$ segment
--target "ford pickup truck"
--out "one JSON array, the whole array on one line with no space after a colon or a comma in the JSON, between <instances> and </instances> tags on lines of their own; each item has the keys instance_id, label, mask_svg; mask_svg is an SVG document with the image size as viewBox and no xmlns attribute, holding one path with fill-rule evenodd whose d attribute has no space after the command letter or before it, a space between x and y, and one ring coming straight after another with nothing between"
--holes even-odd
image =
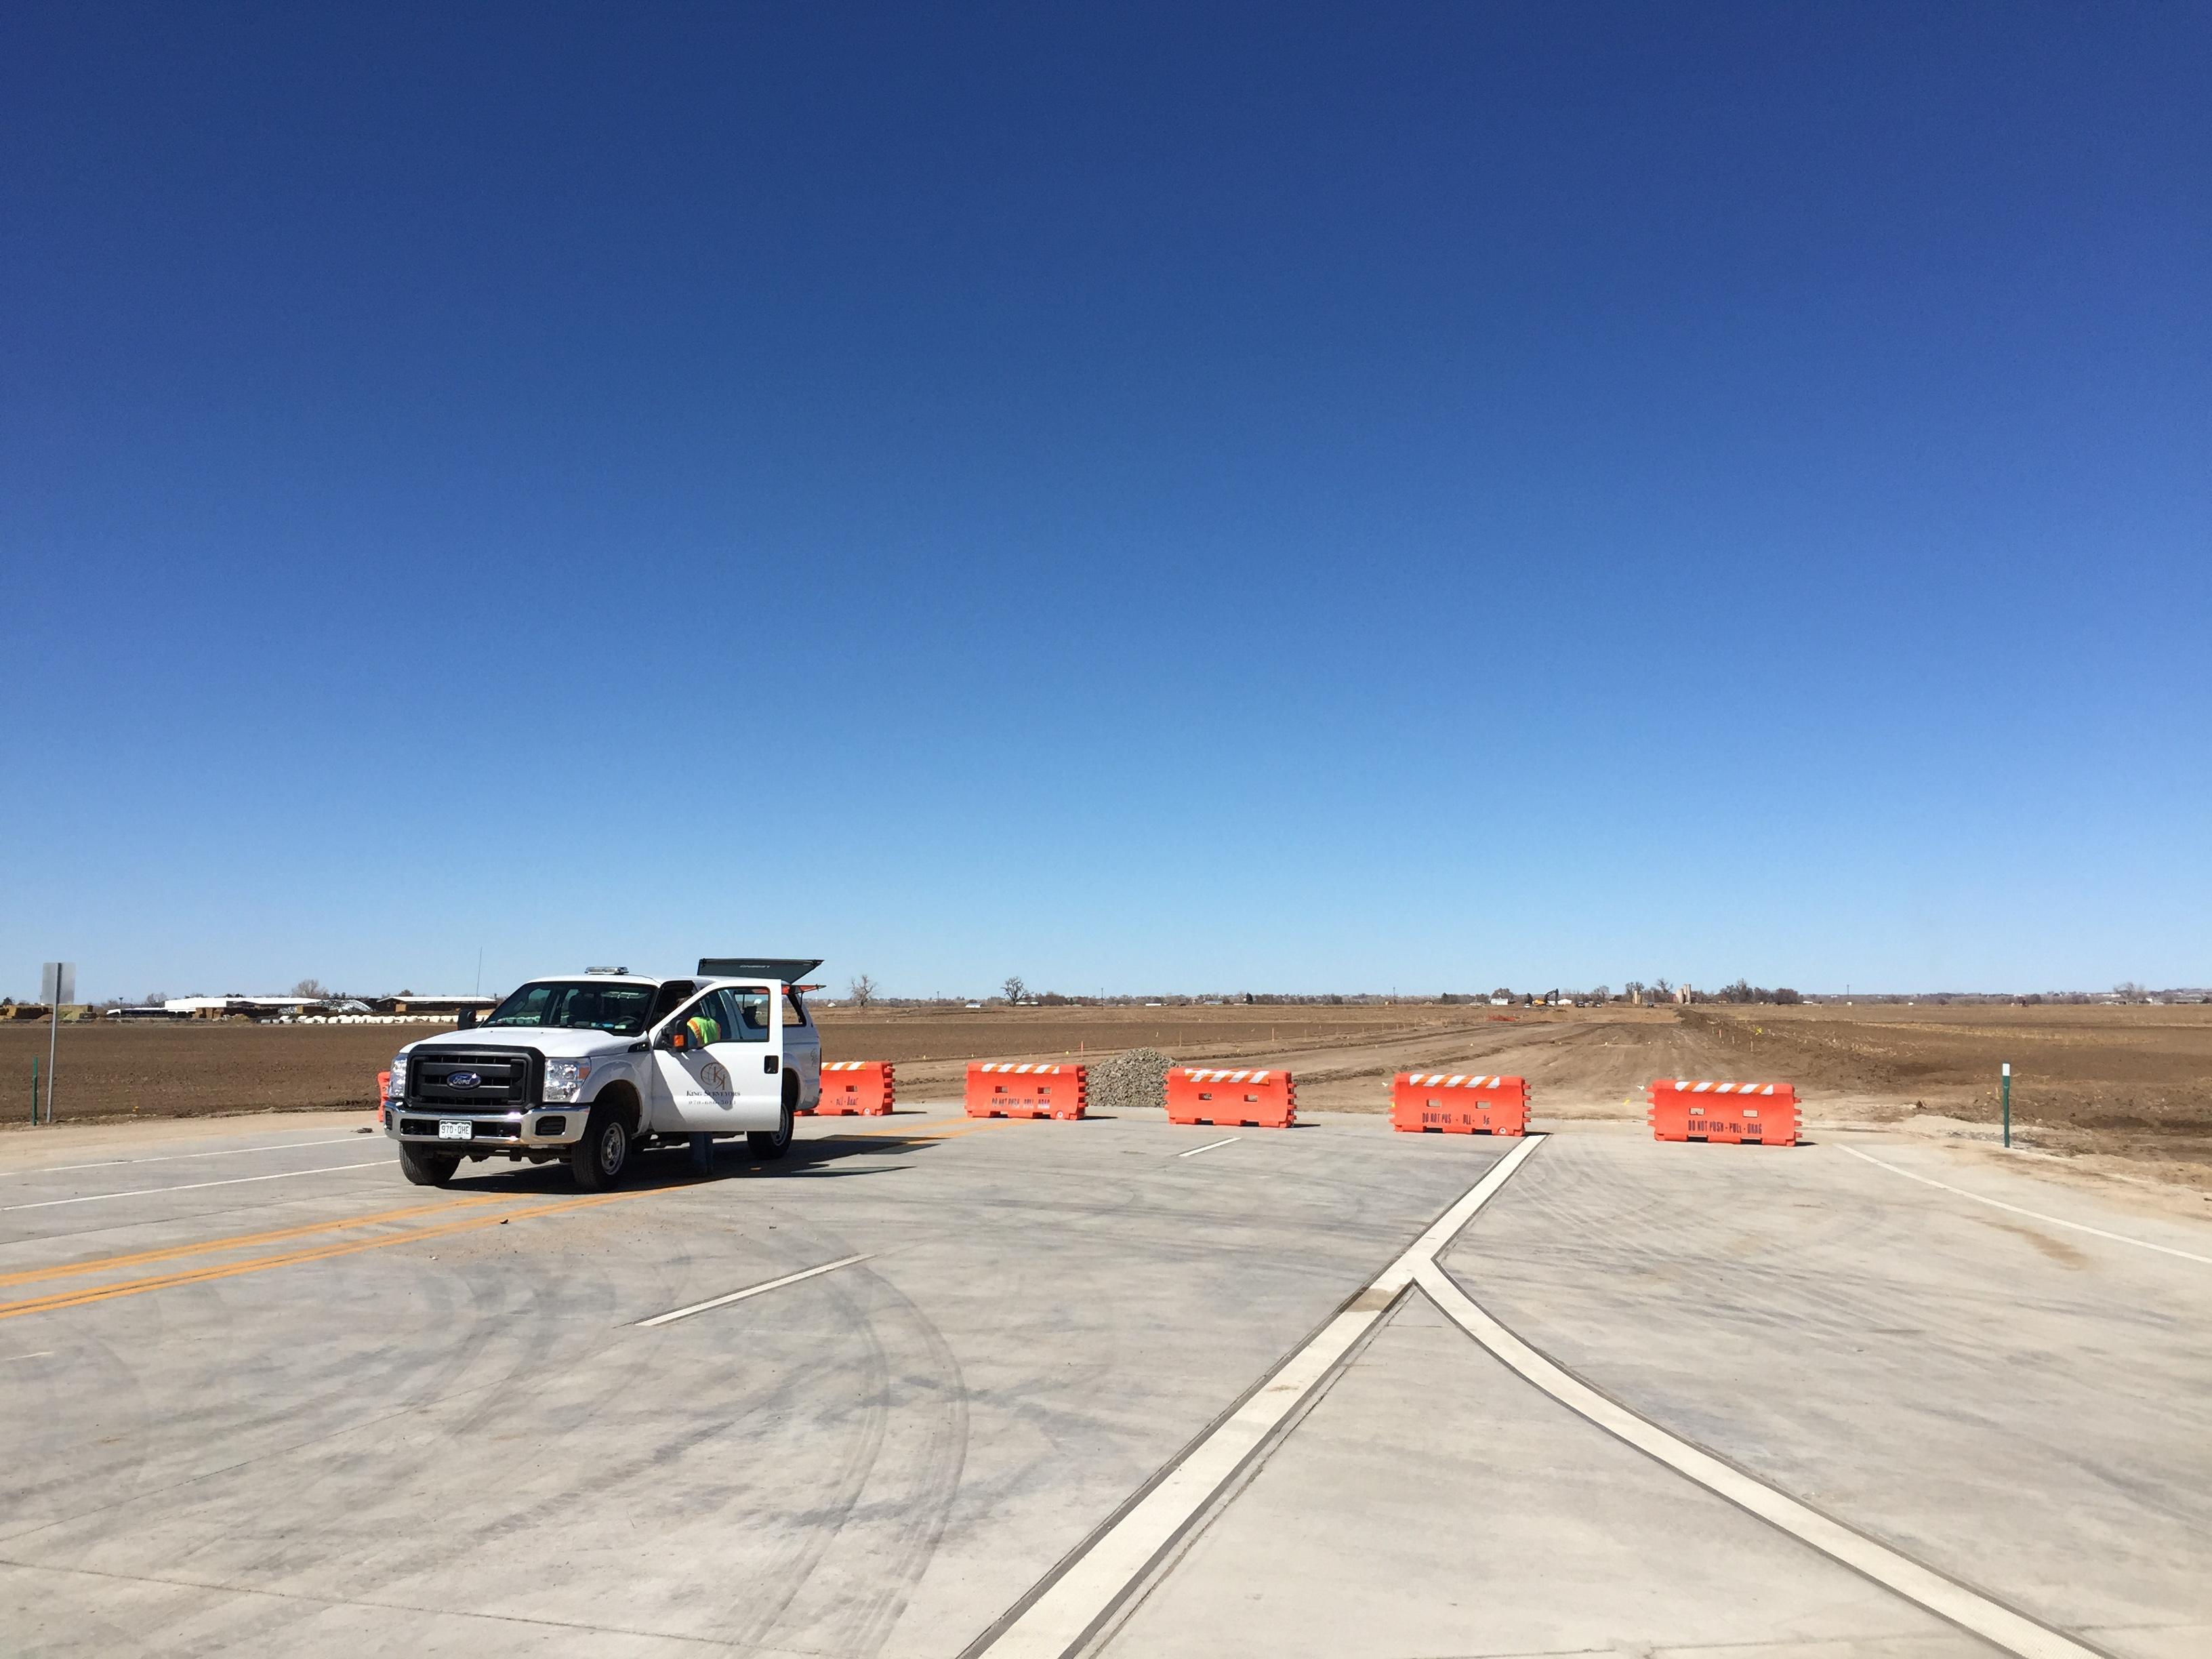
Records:
<instances>
[{"instance_id":1,"label":"ford pickup truck","mask_svg":"<svg viewBox=\"0 0 2212 1659\"><path fill-rule=\"evenodd\" d=\"M781 1158L791 1143L795 1114L819 1100L821 1045L799 983L820 963L801 958L702 958L693 976L655 979L617 967L530 981L513 991L476 1028L444 1032L410 1044L395 1057L382 1108L386 1134L398 1143L403 1174L416 1184L445 1186L465 1159L568 1163L578 1187L598 1191L617 1185L638 1150L683 1143L704 1152L714 1139L743 1135L756 1158Z\"/></svg>"}]
</instances>

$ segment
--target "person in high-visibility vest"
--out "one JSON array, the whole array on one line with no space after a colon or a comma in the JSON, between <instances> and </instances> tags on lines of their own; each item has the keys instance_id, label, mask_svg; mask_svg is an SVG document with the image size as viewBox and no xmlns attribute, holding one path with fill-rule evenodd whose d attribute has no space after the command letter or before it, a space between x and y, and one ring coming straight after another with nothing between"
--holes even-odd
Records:
<instances>
[{"instance_id":1,"label":"person in high-visibility vest","mask_svg":"<svg viewBox=\"0 0 2212 1659\"><path fill-rule=\"evenodd\" d=\"M701 1049L722 1041L719 1021L708 1012L706 1004L702 1004L698 1011L687 1019L685 1025L694 1042ZM712 1135L702 1133L690 1135L690 1154L693 1168L702 1173L710 1172L712 1166Z\"/></svg>"}]
</instances>

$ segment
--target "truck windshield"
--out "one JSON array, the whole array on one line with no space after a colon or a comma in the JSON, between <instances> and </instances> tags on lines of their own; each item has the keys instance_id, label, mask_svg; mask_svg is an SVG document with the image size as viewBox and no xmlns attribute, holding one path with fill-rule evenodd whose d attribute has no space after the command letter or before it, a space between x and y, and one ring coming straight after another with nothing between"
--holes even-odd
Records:
<instances>
[{"instance_id":1,"label":"truck windshield","mask_svg":"<svg viewBox=\"0 0 2212 1659\"><path fill-rule=\"evenodd\" d=\"M501 1002L483 1024L488 1026L596 1030L624 1036L639 1036L646 1029L655 987L598 983L537 982L522 986Z\"/></svg>"}]
</instances>

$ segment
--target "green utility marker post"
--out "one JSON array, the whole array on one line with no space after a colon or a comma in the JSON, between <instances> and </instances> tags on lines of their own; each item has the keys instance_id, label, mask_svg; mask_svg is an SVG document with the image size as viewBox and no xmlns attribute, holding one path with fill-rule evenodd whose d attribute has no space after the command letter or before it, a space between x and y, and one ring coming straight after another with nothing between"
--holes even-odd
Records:
<instances>
[{"instance_id":1,"label":"green utility marker post","mask_svg":"<svg viewBox=\"0 0 2212 1659\"><path fill-rule=\"evenodd\" d=\"M2010 1086L2012 1072L2009 1062L2003 1062L2002 1069L2002 1144L2008 1149L2010 1146Z\"/></svg>"}]
</instances>

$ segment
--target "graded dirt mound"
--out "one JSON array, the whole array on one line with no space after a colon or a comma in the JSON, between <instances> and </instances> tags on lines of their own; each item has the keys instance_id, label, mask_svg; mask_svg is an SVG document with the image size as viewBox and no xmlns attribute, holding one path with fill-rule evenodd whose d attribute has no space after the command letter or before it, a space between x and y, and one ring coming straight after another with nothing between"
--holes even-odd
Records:
<instances>
[{"instance_id":1,"label":"graded dirt mound","mask_svg":"<svg viewBox=\"0 0 2212 1659\"><path fill-rule=\"evenodd\" d=\"M1526 1076L1541 1115L1641 1113L1644 1086L1658 1077L1710 1077L1747 1081L1789 1078L1779 1045L1741 1044L1705 1025L1678 1018L1674 1009L1607 1008L1526 1012L1470 1030L1379 1042L1320 1057L1297 1068L1300 1100L1318 1109L1386 1110L1390 1078L1401 1069L1440 1069Z\"/></svg>"},{"instance_id":2,"label":"graded dirt mound","mask_svg":"<svg viewBox=\"0 0 2212 1659\"><path fill-rule=\"evenodd\" d=\"M1091 1109L1099 1110L1163 1108L1164 1102L1164 1079L1166 1072L1174 1063L1170 1057L1148 1047L1127 1050L1090 1064L1086 1097Z\"/></svg>"}]
</instances>

